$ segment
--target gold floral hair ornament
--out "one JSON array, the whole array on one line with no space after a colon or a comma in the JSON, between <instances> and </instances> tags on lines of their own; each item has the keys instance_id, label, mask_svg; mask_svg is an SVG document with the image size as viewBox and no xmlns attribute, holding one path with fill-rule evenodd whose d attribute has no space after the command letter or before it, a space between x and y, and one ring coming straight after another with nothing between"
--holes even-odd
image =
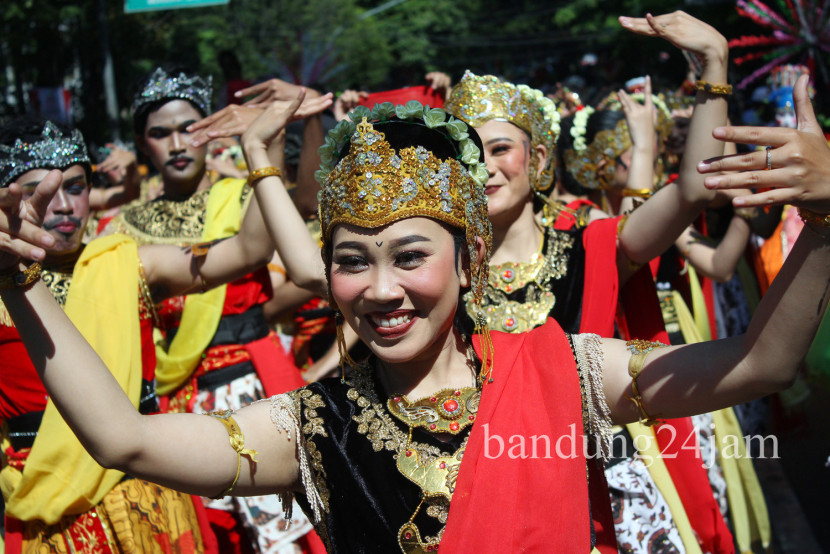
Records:
<instances>
[{"instance_id":1,"label":"gold floral hair ornament","mask_svg":"<svg viewBox=\"0 0 830 554\"><path fill-rule=\"evenodd\" d=\"M530 166L531 184L535 191L546 191L553 185L556 155L555 147L560 130L560 115L554 102L538 90L524 85L515 85L491 75L478 76L468 70L457 85L453 87L445 109L474 127L478 127L491 120L500 120L510 122L530 134L532 147L540 145L545 146L547 153L545 165L542 172L538 174L538 157L532 156Z\"/></svg>"},{"instance_id":2,"label":"gold floral hair ornament","mask_svg":"<svg viewBox=\"0 0 830 554\"><path fill-rule=\"evenodd\" d=\"M376 105L371 111L361 106L330 132L320 150L322 165L316 176L322 187L318 195L323 245L322 249L327 272L330 267L331 234L337 224L350 224L366 228L377 228L409 217L429 217L465 231L471 270L471 293L478 308L475 324L485 342L482 375L486 375L492 365L492 348L481 303L487 283L492 231L487 212L487 198L483 187L490 175L481 160L481 151L470 135L467 125L440 110L412 101L401 107L388 103ZM387 138L409 138L418 135L423 143L404 140L408 145L395 149ZM478 255L477 238L484 240L485 248L483 256ZM442 156L437 151L453 152Z\"/></svg>"},{"instance_id":3,"label":"gold floral hair ornament","mask_svg":"<svg viewBox=\"0 0 830 554\"><path fill-rule=\"evenodd\" d=\"M566 151L563 155L567 169L580 185L593 189L606 187L613 175L617 158L632 146L631 138L626 120L624 117L618 121L614 128L600 131L596 133L590 144L585 147L584 130L580 144L581 150L577 146L577 139L574 135L574 149ZM655 125L659 146L661 150L675 123L665 102L660 96L652 95L652 101L657 111L657 120ZM587 128L587 120L597 111L608 110L621 111L622 107L618 96L615 91L605 98L594 111L585 116L585 124L583 128ZM644 98L643 92L629 95L634 101L642 102ZM602 160L606 161L604 172L600 171L599 167ZM574 123L574 129L578 126L576 118L581 112L576 113Z\"/></svg>"}]
</instances>

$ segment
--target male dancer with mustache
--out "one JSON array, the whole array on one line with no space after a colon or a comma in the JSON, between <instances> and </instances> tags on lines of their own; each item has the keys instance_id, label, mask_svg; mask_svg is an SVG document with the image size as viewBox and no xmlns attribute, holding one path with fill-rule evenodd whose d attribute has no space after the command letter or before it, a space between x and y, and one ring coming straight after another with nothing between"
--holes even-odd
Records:
<instances>
[{"instance_id":1,"label":"male dancer with mustache","mask_svg":"<svg viewBox=\"0 0 830 554\"><path fill-rule=\"evenodd\" d=\"M199 413L240 408L254 401L303 386L305 382L263 316L262 305L273 296L268 270L264 267L238 280L205 293L171 298L158 306L161 340L157 342L156 380L162 411ZM134 99L134 129L138 149L146 155L161 177L164 194L150 202L129 206L110 222L105 232L118 232L132 237L140 244L173 244L190 248L194 253L207 251L215 241L236 232L252 195L242 179L224 179L212 185L206 167L207 145L193 146L189 126L211 113L212 82L186 69L158 67L144 79ZM297 545L305 551L322 551L322 545L301 510L296 507L290 527L283 516L280 501L274 496L205 499L209 518L222 552L237 553L255 552L270 553L294 552Z\"/></svg>"},{"instance_id":2,"label":"male dancer with mustache","mask_svg":"<svg viewBox=\"0 0 830 554\"><path fill-rule=\"evenodd\" d=\"M164 543L172 553L217 552L210 532L203 536L200 519L205 519L201 500L102 468L87 455L52 406L17 331L0 302L0 415L3 462L0 471L0 484L5 502L6 553L90 551L105 553L130 551L161 552ZM152 300L138 294L140 307L133 316L128 311L116 314L107 309L107 298L118 294L110 288L97 286L95 279L74 278L75 267L85 265L81 255L97 252L98 246L85 247L82 240L90 215L90 160L81 134L35 118L21 117L4 121L0 129L0 189L16 181L24 197L34 195L40 182L55 179L54 168L62 172L62 182L47 207L43 228L50 234L54 244L47 245L41 276L57 300L64 307L71 292L87 299L83 291L94 293L93 310L85 303L83 309L91 320L99 318L111 333L107 337L94 332L88 337L98 349L114 343L117 349L128 350L132 339L146 343L138 347L144 355L136 365L120 364L114 373L127 376L143 414L158 411L153 385L152 338L150 319ZM124 276L130 267L107 267L108 273ZM134 265L131 270L134 281L139 273Z\"/></svg>"}]
</instances>

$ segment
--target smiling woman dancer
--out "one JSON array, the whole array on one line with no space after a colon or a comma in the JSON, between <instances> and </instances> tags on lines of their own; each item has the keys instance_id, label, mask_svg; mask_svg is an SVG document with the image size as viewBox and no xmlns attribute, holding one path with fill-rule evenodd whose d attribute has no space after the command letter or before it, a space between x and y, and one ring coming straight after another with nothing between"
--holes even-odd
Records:
<instances>
[{"instance_id":1,"label":"smiling woman dancer","mask_svg":"<svg viewBox=\"0 0 830 554\"><path fill-rule=\"evenodd\" d=\"M490 244L476 133L438 110L382 105L355 125L345 122L330 137L323 158L321 209L324 263L314 256L313 239L296 231L304 228L278 176L263 177L255 188L272 235L288 266L305 265L306 274L326 273L333 302L373 353L366 365L354 365L343 380L329 379L231 413L140 415L41 283L11 286L0 293L52 398L90 453L102 464L197 495L297 494L332 552L429 552L441 547L450 551L489 551L495 545L506 551L589 552L592 545L584 455L579 445L572 451L556 452L557 439L575 434L601 435L606 425L660 416L676 417L742 402L788 385L815 333L828 300L827 274L830 256L830 152L819 131L802 80L797 93L802 131L735 128L717 131L723 139L772 144L773 171L766 171L762 152L708 163L702 170L752 168L748 173L719 179L719 187L746 187L759 179L773 191L745 198L758 203L767 199L799 205L810 222L758 310L746 336L681 347L667 347L564 333L553 320L526 334L490 333L479 316L479 334L472 337L455 324L460 293L468 288L479 299L485 283ZM0 231L16 230L13 240L3 240L1 267L14 272L23 266L18 256L41 258L39 220L44 201L20 203L16 187L0 192ZM242 136L251 170L265 170L270 164L266 146L280 130L272 123L280 107L271 107Z\"/></svg>"}]
</instances>

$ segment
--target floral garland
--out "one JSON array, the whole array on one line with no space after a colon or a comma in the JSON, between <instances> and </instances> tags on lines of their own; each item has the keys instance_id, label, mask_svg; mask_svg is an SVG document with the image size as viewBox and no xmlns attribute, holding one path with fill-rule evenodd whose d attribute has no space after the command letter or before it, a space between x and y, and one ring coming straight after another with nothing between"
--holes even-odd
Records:
<instances>
[{"instance_id":1,"label":"floral garland","mask_svg":"<svg viewBox=\"0 0 830 554\"><path fill-rule=\"evenodd\" d=\"M445 128L451 139L458 143L460 153L458 158L465 166L476 183L483 187L489 179L489 173L485 163L480 161L481 151L469 136L467 124L446 113L444 110L423 105L416 101L412 100L403 105L397 105L387 102L375 105L371 110L364 106L358 106L349 114L349 118L341 121L328 134L319 150L321 161L321 169L315 172L315 178L322 185L330 172L334 170L338 161L339 154L355 132L358 124L365 118L369 121L386 121L395 116L401 120L422 121L426 127L433 129Z\"/></svg>"},{"instance_id":2,"label":"floral garland","mask_svg":"<svg viewBox=\"0 0 830 554\"><path fill-rule=\"evenodd\" d=\"M587 146L585 138L587 126L587 122L590 117L596 110L590 106L584 106L583 108L577 111L573 118L573 121L570 133L573 139L573 149L577 152L582 152Z\"/></svg>"}]
</instances>

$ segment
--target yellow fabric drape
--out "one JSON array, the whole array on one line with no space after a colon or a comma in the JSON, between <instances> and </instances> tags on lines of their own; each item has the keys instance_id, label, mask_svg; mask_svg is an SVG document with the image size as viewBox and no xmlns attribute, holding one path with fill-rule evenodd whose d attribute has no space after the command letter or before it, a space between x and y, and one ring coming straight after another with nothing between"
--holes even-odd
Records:
<instances>
[{"instance_id":1,"label":"yellow fabric drape","mask_svg":"<svg viewBox=\"0 0 830 554\"><path fill-rule=\"evenodd\" d=\"M171 393L181 386L191 375L200 361L202 353L206 350L218 327L225 299L226 284L200 294L190 294L186 298L179 329L167 349L163 340L157 342L156 353L157 359L156 378L158 394L163 396ZM206 207L205 226L202 237L205 242L227 237L236 234L239 230L242 211L240 198L245 179L225 179L212 186Z\"/></svg>"},{"instance_id":2,"label":"yellow fabric drape","mask_svg":"<svg viewBox=\"0 0 830 554\"><path fill-rule=\"evenodd\" d=\"M634 444L647 467L651 476L667 503L685 548L686 554L702 554L702 551L678 493L674 485L670 474L662 458L654 429L635 422L626 425Z\"/></svg>"},{"instance_id":3,"label":"yellow fabric drape","mask_svg":"<svg viewBox=\"0 0 830 554\"><path fill-rule=\"evenodd\" d=\"M727 408L712 413L715 430L715 438L721 455L729 445L730 456L719 455L718 459L727 485L727 497L733 529L739 552L744 553L752 553L752 541L759 540L766 550L771 542L771 527L763 493L751 460L747 453L742 431L733 409ZM679 293L674 290L673 298L682 334L687 344L702 342L695 320Z\"/></svg>"},{"instance_id":4,"label":"yellow fabric drape","mask_svg":"<svg viewBox=\"0 0 830 554\"><path fill-rule=\"evenodd\" d=\"M712 340L712 336L708 316L708 312L703 294L702 288L696 272L693 266L687 262L686 267L688 271L688 275L691 293L692 306L694 317L695 326L701 339L707 341Z\"/></svg>"},{"instance_id":5,"label":"yellow fabric drape","mask_svg":"<svg viewBox=\"0 0 830 554\"><path fill-rule=\"evenodd\" d=\"M112 235L91 242L85 249L75 268L65 308L65 312L110 370L136 407L139 401L142 375L141 348L138 303L139 294L137 245L133 240L121 235ZM49 401L23 474L4 476L16 480L5 484L13 486L6 507L6 514L23 521L38 519L50 524L56 523L63 515L82 513L94 506L123 478L123 472L103 469L88 454L59 414L53 403Z\"/></svg>"}]
</instances>

